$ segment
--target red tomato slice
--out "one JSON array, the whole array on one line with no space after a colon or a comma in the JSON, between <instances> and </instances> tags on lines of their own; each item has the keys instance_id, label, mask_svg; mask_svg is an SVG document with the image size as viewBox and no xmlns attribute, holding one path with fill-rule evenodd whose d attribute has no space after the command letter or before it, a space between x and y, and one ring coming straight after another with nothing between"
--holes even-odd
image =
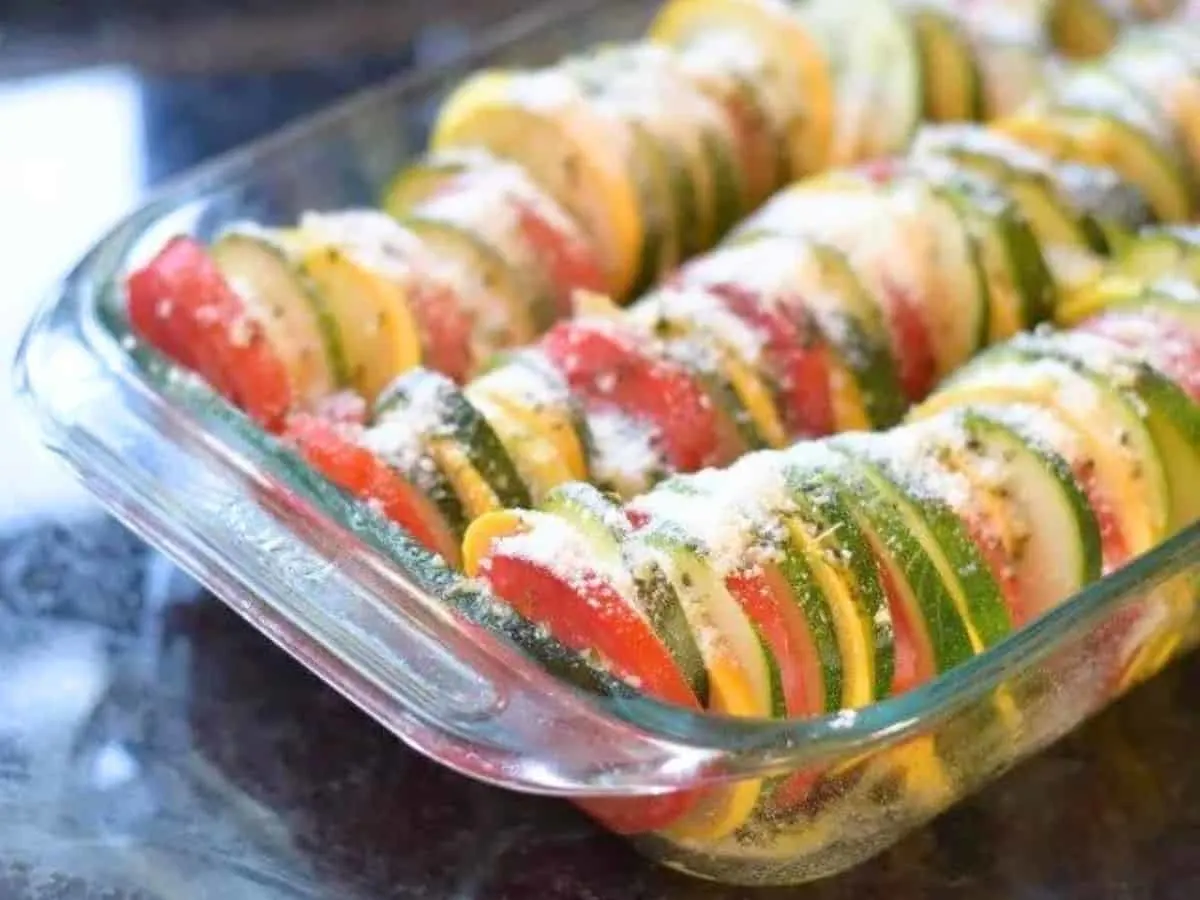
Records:
<instances>
[{"instance_id":1,"label":"red tomato slice","mask_svg":"<svg viewBox=\"0 0 1200 900\"><path fill-rule=\"evenodd\" d=\"M824 710L823 691L819 673L811 669L817 654L803 613L792 598L782 575L773 565L740 570L727 576L726 585L733 597L753 623L775 658L779 667L786 709L789 716L817 715Z\"/></svg>"},{"instance_id":2,"label":"red tomato slice","mask_svg":"<svg viewBox=\"0 0 1200 900\"><path fill-rule=\"evenodd\" d=\"M731 313L766 338L764 357L781 394L781 415L790 435L797 438L829 435L834 430L834 417L830 391L830 365L829 350L816 324L799 299L787 305L793 314L789 316L751 291L736 285L721 283L705 287L720 299Z\"/></svg>"},{"instance_id":3,"label":"red tomato slice","mask_svg":"<svg viewBox=\"0 0 1200 900\"><path fill-rule=\"evenodd\" d=\"M607 661L615 675L634 684L647 693L667 702L698 709L698 703L686 679L667 648L644 617L605 579L592 573L564 575L539 562L505 550L505 540L494 543L491 552L480 564L480 576L519 613L532 621L544 624L557 639L578 651L597 653Z\"/></svg>"},{"instance_id":4,"label":"red tomato slice","mask_svg":"<svg viewBox=\"0 0 1200 900\"><path fill-rule=\"evenodd\" d=\"M788 715L796 717L821 715L825 709L824 690L817 664L817 651L803 613L791 596L785 579L776 566L768 565L733 573L725 579L729 591L756 626L777 660ZM820 779L820 772L802 771L789 776L775 786L770 795L772 808L781 811L795 809L807 799Z\"/></svg>"},{"instance_id":5,"label":"red tomato slice","mask_svg":"<svg viewBox=\"0 0 1200 900\"><path fill-rule=\"evenodd\" d=\"M650 355L639 343L639 338L622 330L610 321L579 319L559 323L544 336L540 345L546 355L564 375L570 387L594 406L611 405L639 420L653 424L668 462L677 470L686 472L729 462L732 449L725 440L728 430L710 397L682 365Z\"/></svg>"},{"instance_id":6,"label":"red tomato slice","mask_svg":"<svg viewBox=\"0 0 1200 900\"><path fill-rule=\"evenodd\" d=\"M1200 403L1200 336L1182 323L1165 314L1146 309L1105 312L1081 324L1078 330L1105 337L1141 353L1147 361L1173 381L1195 401Z\"/></svg>"},{"instance_id":7,"label":"red tomato slice","mask_svg":"<svg viewBox=\"0 0 1200 900\"><path fill-rule=\"evenodd\" d=\"M892 340L892 348L902 390L909 401L915 403L925 398L936 383L936 362L928 329L918 304L908 291L888 281L881 299L885 318Z\"/></svg>"},{"instance_id":8,"label":"red tomato slice","mask_svg":"<svg viewBox=\"0 0 1200 900\"><path fill-rule=\"evenodd\" d=\"M924 399L936 382L936 362L928 327L922 315L921 304L907 290L891 281L884 273L884 295L879 298L892 339L892 348L902 389L911 403ZM884 157L861 164L855 170L873 184L886 186L904 173L905 163L901 157Z\"/></svg>"},{"instance_id":9,"label":"red tomato slice","mask_svg":"<svg viewBox=\"0 0 1200 900\"><path fill-rule=\"evenodd\" d=\"M1031 609L1020 591L1012 558L1004 546L998 526L981 512L962 519L971 540L980 553L991 574L999 587L1012 620L1014 628L1021 627L1037 616L1043 610Z\"/></svg>"},{"instance_id":10,"label":"red tomato slice","mask_svg":"<svg viewBox=\"0 0 1200 900\"><path fill-rule=\"evenodd\" d=\"M310 415L296 415L289 419L285 436L309 463L332 482L359 499L377 504L384 515L404 528L424 547L441 555L447 564L457 567L460 563L460 549L457 537L445 523L433 503L398 471L352 439L354 429Z\"/></svg>"},{"instance_id":11,"label":"red tomato slice","mask_svg":"<svg viewBox=\"0 0 1200 900\"><path fill-rule=\"evenodd\" d=\"M1130 557L1130 550L1114 506L1098 480L1094 466L1090 466L1077 462L1072 462L1073 474L1096 518L1100 534L1101 542L1103 573L1107 574L1125 564Z\"/></svg>"},{"instance_id":12,"label":"red tomato slice","mask_svg":"<svg viewBox=\"0 0 1200 900\"><path fill-rule=\"evenodd\" d=\"M218 270L203 246L189 237L174 237L149 264L128 276L128 315L135 331L171 359L199 374L218 392L270 430L280 428L293 401L289 378L284 364L271 347L260 323L249 316L244 304Z\"/></svg>"},{"instance_id":13,"label":"red tomato slice","mask_svg":"<svg viewBox=\"0 0 1200 900\"><path fill-rule=\"evenodd\" d=\"M474 358L472 348L473 322L463 301L447 283L426 279L421 287L411 296L411 308L418 325L424 365L449 377L460 384L471 374L477 362Z\"/></svg>"},{"instance_id":14,"label":"red tomato slice","mask_svg":"<svg viewBox=\"0 0 1200 900\"><path fill-rule=\"evenodd\" d=\"M606 292L606 282L595 249L586 243L580 235L571 234L542 214L533 205L518 201L514 202L517 207L519 226L527 242L533 247L544 264L555 287L556 308L560 317L567 318L573 313L572 297L577 289L602 293Z\"/></svg>"},{"instance_id":15,"label":"red tomato slice","mask_svg":"<svg viewBox=\"0 0 1200 900\"><path fill-rule=\"evenodd\" d=\"M880 563L878 568L891 615L894 632L894 669L891 690L893 695L903 694L932 679L936 674L936 665L931 648L912 620L909 608L902 598L893 574L887 566Z\"/></svg>"},{"instance_id":16,"label":"red tomato slice","mask_svg":"<svg viewBox=\"0 0 1200 900\"><path fill-rule=\"evenodd\" d=\"M699 710L699 703L671 655L645 619L604 579L597 577L565 577L542 564L515 554L505 554L503 541L496 542L492 553L480 564L480 576L489 583L492 590L526 618L545 626L558 640L577 651L598 653L609 665L614 674L658 699ZM689 810L696 800L696 793L688 791L644 798L582 798L575 803L615 832L627 834L640 833L665 828Z\"/></svg>"}]
</instances>

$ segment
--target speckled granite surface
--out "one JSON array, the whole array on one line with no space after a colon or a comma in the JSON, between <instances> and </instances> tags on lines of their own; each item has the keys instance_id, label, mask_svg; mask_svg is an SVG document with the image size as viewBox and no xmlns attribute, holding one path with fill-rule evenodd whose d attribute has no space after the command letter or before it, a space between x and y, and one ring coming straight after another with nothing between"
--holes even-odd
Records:
<instances>
[{"instance_id":1,"label":"speckled granite surface","mask_svg":"<svg viewBox=\"0 0 1200 900\"><path fill-rule=\"evenodd\" d=\"M1187 659L1069 739L878 859L845 876L803 889L751 892L700 884L658 869L560 803L510 795L464 780L411 753L113 522L86 506L64 524L62 478L34 455L3 441L0 467L24 524L0 523L0 900L239 900L243 898L433 898L441 900L728 900L745 897L1090 900L1200 897L1200 703L1200 658ZM297 57L273 67L180 75L123 70L136 106L137 140L100 155L98 131L85 155L72 157L70 143L30 145L28 157L59 177L59 193L34 185L20 155L0 167L0 218L22 208L22 234L63 241L62 221L103 221L124 198L61 188L87 162L89 183L104 186L136 169L138 184L155 180L354 86L409 64L422 49L400 34L387 51ZM0 123L45 124L47 118L8 118L17 88L0 83ZM17 296L0 316L0 350L24 316ZM41 266L37 254L8 255L6 277L21 279L20 265ZM46 111L58 96L34 84L20 85ZM443 37L456 21L453 1L441 11ZM24 283L51 277L38 269ZM223 14L236 28L237 8ZM75 252L54 243L54 256Z\"/></svg>"}]
</instances>

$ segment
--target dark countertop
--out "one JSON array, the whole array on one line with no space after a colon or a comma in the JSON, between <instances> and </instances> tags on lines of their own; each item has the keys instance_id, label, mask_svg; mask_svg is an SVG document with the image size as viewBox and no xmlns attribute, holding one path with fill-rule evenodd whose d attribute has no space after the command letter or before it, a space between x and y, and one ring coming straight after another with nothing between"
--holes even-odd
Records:
<instances>
[{"instance_id":1,"label":"dark countertop","mask_svg":"<svg viewBox=\"0 0 1200 900\"><path fill-rule=\"evenodd\" d=\"M467 781L413 754L90 504L27 443L0 443L0 699L0 900L255 898L436 898L440 900L732 900L752 893L706 885L657 869L561 803L511 795ZM233 10L188 3L184 20L145 0L107 16L108 0L67 27L38 3L4 29L22 37L24 71L42 73L0 89L0 235L20 224L23 244L6 243L4 270L14 297L0 316L0 354L6 356L36 292L149 183L347 90L457 45L481 9L454 2L436 7L443 21L418 31L410 9L405 31L370 25L386 4L347 0L333 13L343 36L372 33L369 41L329 44L319 54L281 38L243 33L292 7L318 18L320 4L259 1ZM1200 657L1178 664L1073 736L857 871L808 888L753 893L763 898L1168 898L1200 897L1200 769L1193 762L1200 735ZM171 40L195 28L207 36L227 32L241 50L171 67ZM144 48L121 63L121 44L110 37L135 27ZM65 72L81 61L106 63L103 69ZM12 405L0 399L0 421L11 419Z\"/></svg>"}]
</instances>

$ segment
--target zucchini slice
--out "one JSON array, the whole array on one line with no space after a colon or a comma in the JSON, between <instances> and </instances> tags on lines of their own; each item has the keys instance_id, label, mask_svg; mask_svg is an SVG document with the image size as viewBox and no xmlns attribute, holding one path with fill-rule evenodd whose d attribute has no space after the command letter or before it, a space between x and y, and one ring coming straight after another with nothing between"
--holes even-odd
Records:
<instances>
[{"instance_id":1,"label":"zucchini slice","mask_svg":"<svg viewBox=\"0 0 1200 900\"><path fill-rule=\"evenodd\" d=\"M1124 248L1114 261L1112 268L1115 273L1144 281L1166 278L1177 278L1194 283L1200 283L1200 226L1169 226L1142 230Z\"/></svg>"},{"instance_id":2,"label":"zucchini slice","mask_svg":"<svg viewBox=\"0 0 1200 900\"><path fill-rule=\"evenodd\" d=\"M1191 161L1193 172L1200 169L1200 57L1188 55L1188 51L1171 40L1169 31L1162 29L1147 29L1133 33L1121 41L1116 49L1105 58L1104 66L1135 88L1161 111L1162 115L1172 123ZM1200 52L1199 45L1192 52Z\"/></svg>"},{"instance_id":3,"label":"zucchini slice","mask_svg":"<svg viewBox=\"0 0 1200 900\"><path fill-rule=\"evenodd\" d=\"M679 599L661 570L652 559L641 560L636 572L626 558L624 546L633 530L621 507L614 499L588 484L576 482L559 486L548 493L539 506L540 510L561 520L576 530L584 539L594 555L595 562L607 570L618 569L625 573L615 580L633 579L633 598L677 663L699 701L704 705L708 697L708 678L700 650L690 630Z\"/></svg>"},{"instance_id":4,"label":"zucchini slice","mask_svg":"<svg viewBox=\"0 0 1200 900\"><path fill-rule=\"evenodd\" d=\"M843 667L843 707L854 708L891 695L895 665L895 642L894 627L875 553L840 491L832 488L826 478L830 473L821 450L809 456L805 448L787 453L784 471L797 509L788 521L791 540L805 551L810 567L833 612Z\"/></svg>"},{"instance_id":5,"label":"zucchini slice","mask_svg":"<svg viewBox=\"0 0 1200 900\"><path fill-rule=\"evenodd\" d=\"M557 486L573 481L573 473L567 463L560 455L553 441L540 429L538 420L509 398L472 390L470 386L464 391L470 403L487 421L505 449L534 500L539 501Z\"/></svg>"},{"instance_id":6,"label":"zucchini slice","mask_svg":"<svg viewBox=\"0 0 1200 900\"><path fill-rule=\"evenodd\" d=\"M942 165L918 164L920 175L941 186L964 218L977 244L989 294L989 319L987 343L996 343L1051 318L1057 293L1053 277L1036 236L1016 205L995 182L957 169L954 164Z\"/></svg>"},{"instance_id":7,"label":"zucchini slice","mask_svg":"<svg viewBox=\"0 0 1200 900\"><path fill-rule=\"evenodd\" d=\"M776 718L786 715L778 665L767 644L745 612L730 594L714 561L713 549L698 541L685 526L677 522L656 521L635 534L631 544L635 560L647 551L660 567L680 601L704 657L709 679L709 709L737 716Z\"/></svg>"},{"instance_id":8,"label":"zucchini slice","mask_svg":"<svg viewBox=\"0 0 1200 900\"><path fill-rule=\"evenodd\" d=\"M806 490L813 492L836 492L855 519L879 565L887 586L896 641L896 675L905 679L906 686L922 682L969 659L974 653L970 635L955 600L936 564L912 530L902 510L893 503L889 492L882 490L863 463L843 453L825 450L806 473ZM903 662L900 657L902 652L912 652L914 658ZM913 643L911 649L902 646L901 635ZM798 452L815 455L816 447Z\"/></svg>"},{"instance_id":9,"label":"zucchini slice","mask_svg":"<svg viewBox=\"0 0 1200 900\"><path fill-rule=\"evenodd\" d=\"M1158 218L1143 191L1135 184L1110 166L1089 164L1078 162L1064 162L1056 166L1060 185L1072 204L1093 223L1101 236L1104 251L1111 253L1116 251L1129 239L1130 233L1157 222Z\"/></svg>"},{"instance_id":10,"label":"zucchini slice","mask_svg":"<svg viewBox=\"0 0 1200 900\"><path fill-rule=\"evenodd\" d=\"M1003 565L1011 580L1010 610L1016 627L1021 627L1066 600L1102 574L1099 525L1067 462L1035 438L1028 426L1015 430L1003 421L988 417L986 413L969 409L923 422L917 427L930 455L948 472L958 473L966 486L969 505L991 518ZM1007 419L1016 421L1019 415L1009 412Z\"/></svg>"},{"instance_id":11,"label":"zucchini slice","mask_svg":"<svg viewBox=\"0 0 1200 900\"><path fill-rule=\"evenodd\" d=\"M289 251L296 254L301 274L324 299L330 318L336 326L347 367L347 384L370 401L394 378L421 363L424 355L419 322L414 310L414 300L426 286L421 260L427 255L418 238L386 215L372 211L353 211L303 217L297 236L289 241Z\"/></svg>"},{"instance_id":12,"label":"zucchini slice","mask_svg":"<svg viewBox=\"0 0 1200 900\"><path fill-rule=\"evenodd\" d=\"M1194 178L1171 126L1163 121L1139 94L1102 69L1077 69L1054 88L1049 97L1026 112L998 124L1000 129L1055 157L1111 166L1144 192L1157 216L1164 221L1184 221L1192 215Z\"/></svg>"},{"instance_id":13,"label":"zucchini slice","mask_svg":"<svg viewBox=\"0 0 1200 900\"><path fill-rule=\"evenodd\" d=\"M1120 394L1137 413L1152 441L1146 454L1153 454L1162 466L1168 497L1168 534L1176 533L1200 519L1200 494L1192 488L1200 482L1200 408L1176 385L1132 350L1107 339L1078 332L1057 334L1051 339L1024 338L1020 347L1067 361L1105 383L1110 391ZM1124 446L1125 435L1118 433L1117 441Z\"/></svg>"},{"instance_id":14,"label":"zucchini slice","mask_svg":"<svg viewBox=\"0 0 1200 900\"><path fill-rule=\"evenodd\" d=\"M257 321L261 322L269 342L288 372L294 396L307 404L329 396L348 382L348 370L338 326L323 295L303 273L285 247L266 231L229 231L213 243L210 251L214 263Z\"/></svg>"},{"instance_id":15,"label":"zucchini slice","mask_svg":"<svg viewBox=\"0 0 1200 900\"><path fill-rule=\"evenodd\" d=\"M846 707L847 688L845 668L835 613L810 564L802 541L795 541L789 532L781 534L770 544L771 562L762 564L766 577L779 579L779 593L791 599L803 620L811 649L808 658L793 660L793 664L806 665L811 681L819 687L823 712L836 712ZM853 680L862 682L864 676L860 675Z\"/></svg>"},{"instance_id":16,"label":"zucchini slice","mask_svg":"<svg viewBox=\"0 0 1200 900\"><path fill-rule=\"evenodd\" d=\"M1195 324L1190 309L1198 302L1200 291L1194 283L1180 278L1169 269L1164 269L1162 277L1156 279L1150 276L1115 274L1108 276L1100 271L1090 282L1077 286L1069 292L1056 312L1056 323L1063 327L1073 327L1096 315L1111 309L1128 309L1143 306L1160 306L1190 324Z\"/></svg>"},{"instance_id":17,"label":"zucchini slice","mask_svg":"<svg viewBox=\"0 0 1200 900\"><path fill-rule=\"evenodd\" d=\"M974 651L980 652L1006 637L1012 630L1012 621L997 584L957 515L939 499L936 485L937 473L931 472L923 456L901 452L892 432L886 435L855 435L834 439L830 446L858 461L865 476L875 489L896 506L914 536L925 550L954 601L957 612L965 625Z\"/></svg>"},{"instance_id":18,"label":"zucchini slice","mask_svg":"<svg viewBox=\"0 0 1200 900\"><path fill-rule=\"evenodd\" d=\"M751 689L752 711L743 714L777 718L786 714L776 659L751 620L726 587L726 577L748 565L762 534L778 528L779 512L786 498L785 485L774 471L736 465L720 474L713 491L705 490L705 476L674 478L639 498L632 507L647 523L634 533L630 543L652 551L682 601L705 657L724 648ZM709 659L710 691L715 694L721 690L715 659ZM715 518L710 512L718 504L725 514Z\"/></svg>"},{"instance_id":19,"label":"zucchini slice","mask_svg":"<svg viewBox=\"0 0 1200 900\"><path fill-rule=\"evenodd\" d=\"M966 410L960 419L968 438L963 447L967 456L966 464L978 471L991 471L1000 475L999 487L1021 511L1025 529L1023 551L1017 561L1017 584L1036 615L1049 610L1102 576L1101 539L1097 517L1074 474L1071 462L1050 446L1040 432L1037 417L1022 417L1019 408Z\"/></svg>"},{"instance_id":20,"label":"zucchini slice","mask_svg":"<svg viewBox=\"0 0 1200 900\"><path fill-rule=\"evenodd\" d=\"M1159 98L1143 89L1141 80L1131 81L1126 74L1127 67L1120 67L1107 60L1100 66L1077 68L1065 81L1055 86L1052 92L1053 100L1065 108L1098 112L1112 116L1146 136L1179 173L1191 191L1195 190L1196 173L1183 140L1183 133ZM1144 71L1140 65L1133 68Z\"/></svg>"},{"instance_id":21,"label":"zucchini slice","mask_svg":"<svg viewBox=\"0 0 1200 900\"><path fill-rule=\"evenodd\" d=\"M527 349L511 355L504 364L475 379L465 391L470 399L481 397L501 405L523 420L530 430L536 431L552 443L559 460L571 474L571 480L587 481L590 477L589 464L590 436L583 413L559 372L535 350Z\"/></svg>"},{"instance_id":22,"label":"zucchini slice","mask_svg":"<svg viewBox=\"0 0 1200 900\"><path fill-rule=\"evenodd\" d=\"M424 436L431 453L438 449L459 475L458 484L463 485L466 478L477 480L490 493L495 506L510 508L527 508L532 505L529 491L499 438L491 426L454 383L444 376L424 369L415 369L394 380L376 400L374 410L377 430L383 422ZM462 492L475 497L478 492L472 488Z\"/></svg>"},{"instance_id":23,"label":"zucchini slice","mask_svg":"<svg viewBox=\"0 0 1200 900\"><path fill-rule=\"evenodd\" d=\"M1025 345L1018 339L984 353L953 376L941 389L909 415L918 420L952 408L981 404L1028 403L1046 408L1065 426L1081 436L1086 445L1086 453L1120 517L1122 531L1131 554L1140 554L1169 536L1171 508L1164 464L1136 405L1106 379L1044 351L1045 337Z\"/></svg>"},{"instance_id":24,"label":"zucchini slice","mask_svg":"<svg viewBox=\"0 0 1200 900\"><path fill-rule=\"evenodd\" d=\"M969 125L922 128L915 142L912 154L918 161L931 157L948 158L964 169L995 180L1006 189L1018 206L1045 250L1050 253L1060 247L1085 252L1104 252L1107 248L1103 232L1088 213L1076 207L1065 192L1060 171L1044 156L989 129Z\"/></svg>"}]
</instances>

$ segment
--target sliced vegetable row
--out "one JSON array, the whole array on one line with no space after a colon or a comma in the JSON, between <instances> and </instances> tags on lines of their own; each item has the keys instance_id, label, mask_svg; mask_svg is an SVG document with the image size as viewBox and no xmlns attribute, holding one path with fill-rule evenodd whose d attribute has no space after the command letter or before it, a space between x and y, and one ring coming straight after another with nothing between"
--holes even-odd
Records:
<instances>
[{"instance_id":1,"label":"sliced vegetable row","mask_svg":"<svg viewBox=\"0 0 1200 900\"><path fill-rule=\"evenodd\" d=\"M297 421L291 438L334 481L369 498L361 480L327 463L334 447L351 444L386 474L396 498L391 514L416 533L438 536L430 546L455 566L466 525L491 509L535 504L565 480L589 481L622 497L632 497L674 473L728 464L747 452L832 433L890 427L935 384L989 345L1055 317L1062 296L1076 303L1104 256L1134 227L1157 218L1136 185L1139 172L1057 160L1008 136L1002 126L942 125L920 131L911 153L804 180L772 198L713 251L694 259L625 312L598 298L583 298L579 316L556 324L536 345L513 354L464 388L421 368L403 375L376 399L369 424Z\"/></svg>"},{"instance_id":2,"label":"sliced vegetable row","mask_svg":"<svg viewBox=\"0 0 1200 900\"><path fill-rule=\"evenodd\" d=\"M267 426L278 429L287 410L316 408L346 388L370 401L394 376L419 364L460 381L487 365L498 350L527 343L569 312L574 290L604 290L620 301L707 246L778 186L819 169L905 149L921 116L937 121L993 117L1015 109L1043 81L1050 7L1042 0L1017 7L1006 0L956 4L878 0L790 3L779 0L672 0L656 19L647 42L604 48L540 70L488 71L469 80L443 105L430 154L402 171L385 190L382 212L363 210L307 215L292 229L232 228L209 248L178 238L129 283L129 311L136 331L160 348L190 345L176 355ZM225 327L213 327L212 308L221 308Z\"/></svg>"},{"instance_id":3,"label":"sliced vegetable row","mask_svg":"<svg viewBox=\"0 0 1200 900\"><path fill-rule=\"evenodd\" d=\"M1047 90L999 128L1053 158L1111 165L1141 189L1156 215L1166 221L1186 220L1196 213L1197 177L1200 166L1200 31L1196 24L1181 24L1128 31L1109 54L1091 64L1072 66L1051 79Z\"/></svg>"},{"instance_id":4,"label":"sliced vegetable row","mask_svg":"<svg viewBox=\"0 0 1200 900\"><path fill-rule=\"evenodd\" d=\"M750 454L726 469L674 477L626 504L585 484L569 484L550 492L537 511L511 510L475 521L464 544L466 570L548 634L643 692L680 706L757 719L808 716L859 707L909 690L984 650L1053 608L1096 579L1200 518L1200 399L1195 376L1200 359L1200 292L1194 286L1148 286L1114 295L1108 308L1070 332L1031 331L987 351L954 374L896 429L799 443L788 449ZM785 821L812 792L811 776L773 782L747 781L703 796L677 795L675 806L628 804L621 821L628 827L663 830L671 840L714 842L756 823ZM997 715L1020 715L1001 703Z\"/></svg>"},{"instance_id":5,"label":"sliced vegetable row","mask_svg":"<svg viewBox=\"0 0 1200 900\"><path fill-rule=\"evenodd\" d=\"M715 239L780 185L824 169L905 150L923 117L935 121L984 119L1011 112L1040 86L1045 76L1049 11L1044 5L1015 8L1010 3L950 4L887 0L784 2L777 0L672 0L660 11L645 42L609 47L542 69L486 71L470 79L446 101L435 130L433 146L480 146L519 163L572 211L596 241L610 277L609 292L619 298L646 286Z\"/></svg>"},{"instance_id":6,"label":"sliced vegetable row","mask_svg":"<svg viewBox=\"0 0 1200 900\"><path fill-rule=\"evenodd\" d=\"M291 409L311 409L347 389L369 401L398 374L422 363L461 381L503 349L533 339L568 309L575 289L599 289L604 283L595 251L577 223L518 167L476 152L432 156L394 185L390 202L395 215L368 209L306 214L294 229L266 229L251 225L233 225L207 248L191 238L175 238L151 262L128 279L128 310L133 329L144 339L195 371L267 427L277 429ZM217 328L212 309L224 310Z\"/></svg>"}]
</instances>

